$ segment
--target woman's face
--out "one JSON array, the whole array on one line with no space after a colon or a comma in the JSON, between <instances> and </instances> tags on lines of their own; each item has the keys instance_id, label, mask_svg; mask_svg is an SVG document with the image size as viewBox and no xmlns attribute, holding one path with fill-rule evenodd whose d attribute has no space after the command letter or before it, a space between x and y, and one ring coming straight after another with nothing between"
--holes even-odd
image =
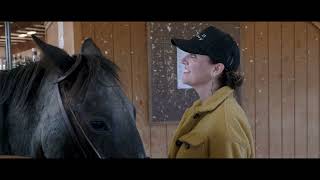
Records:
<instances>
[{"instance_id":1,"label":"woman's face","mask_svg":"<svg viewBox=\"0 0 320 180\"><path fill-rule=\"evenodd\" d=\"M213 68L214 64L211 63L209 57L205 55L193 54L188 54L182 59L181 63L185 65L185 67L182 79L183 83L184 83L193 87L206 84L211 81L212 77L211 76L211 72Z\"/></svg>"}]
</instances>

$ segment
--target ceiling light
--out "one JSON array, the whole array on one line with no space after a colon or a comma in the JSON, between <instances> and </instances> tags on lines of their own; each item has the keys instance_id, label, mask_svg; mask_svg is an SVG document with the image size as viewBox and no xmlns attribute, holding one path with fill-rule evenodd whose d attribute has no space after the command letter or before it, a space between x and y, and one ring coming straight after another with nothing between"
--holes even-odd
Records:
<instances>
[{"instance_id":1,"label":"ceiling light","mask_svg":"<svg viewBox=\"0 0 320 180\"><path fill-rule=\"evenodd\" d=\"M18 35L18 37L26 37L28 35L26 34L22 34Z\"/></svg>"},{"instance_id":2,"label":"ceiling light","mask_svg":"<svg viewBox=\"0 0 320 180\"><path fill-rule=\"evenodd\" d=\"M29 35L36 34L36 32L34 31L30 31L26 33Z\"/></svg>"}]
</instances>

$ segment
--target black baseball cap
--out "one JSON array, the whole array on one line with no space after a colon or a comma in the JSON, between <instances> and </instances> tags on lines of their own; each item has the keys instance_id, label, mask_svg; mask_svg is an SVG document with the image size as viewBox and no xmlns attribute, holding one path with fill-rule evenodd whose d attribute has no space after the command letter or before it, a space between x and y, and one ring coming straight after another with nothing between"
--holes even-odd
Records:
<instances>
[{"instance_id":1,"label":"black baseball cap","mask_svg":"<svg viewBox=\"0 0 320 180\"><path fill-rule=\"evenodd\" d=\"M184 51L195 54L205 55L209 56L211 60L215 63L221 63L225 65L226 70L233 71L237 70L240 63L240 55L239 48L233 38L228 34L212 26L209 26L191 39L188 40L184 39L179 39L175 38L171 39L171 43L175 46Z\"/></svg>"}]
</instances>

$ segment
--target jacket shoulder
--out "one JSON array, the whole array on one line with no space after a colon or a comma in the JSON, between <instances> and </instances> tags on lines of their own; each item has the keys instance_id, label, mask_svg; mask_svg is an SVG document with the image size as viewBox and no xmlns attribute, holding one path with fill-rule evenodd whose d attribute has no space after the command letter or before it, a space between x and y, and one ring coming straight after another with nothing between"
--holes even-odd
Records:
<instances>
[{"instance_id":1,"label":"jacket shoulder","mask_svg":"<svg viewBox=\"0 0 320 180\"><path fill-rule=\"evenodd\" d=\"M244 112L240 106L233 97L229 97L214 111L209 113L207 118L206 125L203 126L209 127L208 134L209 138L224 140L229 141L233 141L238 143L242 143L246 142L246 131L250 131L250 127L246 116Z\"/></svg>"}]
</instances>

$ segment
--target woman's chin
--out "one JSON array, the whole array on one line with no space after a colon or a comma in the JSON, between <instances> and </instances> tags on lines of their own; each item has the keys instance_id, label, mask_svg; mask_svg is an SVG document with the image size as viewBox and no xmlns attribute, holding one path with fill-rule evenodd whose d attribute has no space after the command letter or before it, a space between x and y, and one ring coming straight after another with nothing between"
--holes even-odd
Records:
<instances>
[{"instance_id":1,"label":"woman's chin","mask_svg":"<svg viewBox=\"0 0 320 180\"><path fill-rule=\"evenodd\" d=\"M187 85L191 86L191 85L190 81L186 80L182 80L183 83Z\"/></svg>"}]
</instances>

